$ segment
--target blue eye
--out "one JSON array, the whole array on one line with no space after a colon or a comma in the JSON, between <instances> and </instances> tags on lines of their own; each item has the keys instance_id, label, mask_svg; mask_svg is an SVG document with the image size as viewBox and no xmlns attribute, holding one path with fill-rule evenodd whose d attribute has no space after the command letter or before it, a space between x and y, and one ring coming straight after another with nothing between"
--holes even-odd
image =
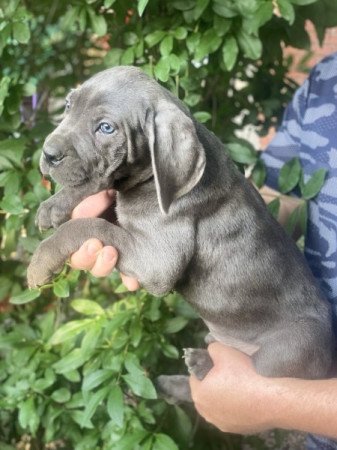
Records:
<instances>
[{"instance_id":1,"label":"blue eye","mask_svg":"<svg viewBox=\"0 0 337 450\"><path fill-rule=\"evenodd\" d=\"M113 126L106 122L103 122L99 124L98 130L105 134L111 134L116 130L113 127Z\"/></svg>"}]
</instances>

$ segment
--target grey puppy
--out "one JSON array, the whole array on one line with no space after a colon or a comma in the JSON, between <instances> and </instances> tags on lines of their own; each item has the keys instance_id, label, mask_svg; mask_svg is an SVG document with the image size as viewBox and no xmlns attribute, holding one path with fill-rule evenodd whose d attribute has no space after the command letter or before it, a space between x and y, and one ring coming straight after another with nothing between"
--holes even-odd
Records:
<instances>
[{"instance_id":1,"label":"grey puppy","mask_svg":"<svg viewBox=\"0 0 337 450\"><path fill-rule=\"evenodd\" d=\"M68 96L65 116L61 123L46 139L41 160L41 169L64 187L41 205L36 219L40 228L57 228L56 232L38 246L28 269L29 286L42 285L61 269L67 258L89 238L96 237L105 244L113 245L119 251L118 270L136 278L151 294L162 295L173 289L181 293L200 314L210 331L210 338L237 348L251 355L257 371L264 376L285 376L311 379L325 377L331 367L334 350L331 311L328 302L323 299L301 254L294 243L268 212L260 196L234 165L217 137L194 119L184 105L169 92L135 67L117 67L97 74ZM118 226L100 218L69 220L72 209L88 195L113 187L118 191L116 207ZM160 376L158 386L169 396L184 400L190 398L187 376ZM184 354L189 371L202 379L213 365L206 350L188 349Z\"/></svg>"}]
</instances>

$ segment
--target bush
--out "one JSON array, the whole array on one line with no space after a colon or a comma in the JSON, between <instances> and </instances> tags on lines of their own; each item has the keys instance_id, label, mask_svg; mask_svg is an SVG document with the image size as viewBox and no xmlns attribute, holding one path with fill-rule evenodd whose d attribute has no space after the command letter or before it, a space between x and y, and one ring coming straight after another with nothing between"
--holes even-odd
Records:
<instances>
[{"instance_id":1,"label":"bush","mask_svg":"<svg viewBox=\"0 0 337 450\"><path fill-rule=\"evenodd\" d=\"M119 64L136 64L178 95L193 111L198 120L205 122L227 144L232 157L239 165L254 165L253 176L258 185L263 182L264 170L253 147L234 133L249 123L255 124L262 134L279 121L283 109L293 93L295 85L287 76L289 61L283 61L282 45L309 49L309 39L304 28L305 19L312 19L321 42L326 28L336 24L337 6L334 0L278 0L279 15L273 13L273 0L137 0L76 0L64 1L0 0L0 116L1 259L0 294L2 314L0 324L0 423L1 449L12 449L17 444L33 449L58 448L81 450L89 449L146 450L242 448L242 438L222 434L198 421L192 407L169 406L157 397L152 381L157 374L184 371L180 356L182 347L201 344L205 329L191 309L179 295L172 293L162 299L155 298L142 291L132 294L125 292L116 274L99 281L86 274L66 269L52 284L41 289L26 290L26 266L41 237L34 223L35 208L55 189L39 176L38 163L42 143L62 112L64 98L69 89L99 70ZM284 169L286 175L293 174L292 183L300 183L300 170L295 160ZM256 436L247 440L257 448L264 448L263 442ZM282 188L286 193L290 186L287 180Z\"/></svg>"}]
</instances>

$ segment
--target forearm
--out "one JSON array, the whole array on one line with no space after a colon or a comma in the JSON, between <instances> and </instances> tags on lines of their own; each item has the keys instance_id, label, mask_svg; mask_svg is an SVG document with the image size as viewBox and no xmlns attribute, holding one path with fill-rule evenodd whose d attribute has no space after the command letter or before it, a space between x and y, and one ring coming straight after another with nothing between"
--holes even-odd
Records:
<instances>
[{"instance_id":1,"label":"forearm","mask_svg":"<svg viewBox=\"0 0 337 450\"><path fill-rule=\"evenodd\" d=\"M192 376L190 381L192 397L199 413L208 421L212 423L222 431L243 434L249 434L274 428L290 429L318 434L337 439L337 379L325 380L305 380L285 378L266 378L257 373L249 357L235 349L214 342L207 348L215 365L202 382Z\"/></svg>"},{"instance_id":2,"label":"forearm","mask_svg":"<svg viewBox=\"0 0 337 450\"><path fill-rule=\"evenodd\" d=\"M291 429L318 434L337 439L337 379L321 380L276 379L272 381L273 385L268 396L270 402L272 402L273 425L280 428Z\"/></svg>"}]
</instances>

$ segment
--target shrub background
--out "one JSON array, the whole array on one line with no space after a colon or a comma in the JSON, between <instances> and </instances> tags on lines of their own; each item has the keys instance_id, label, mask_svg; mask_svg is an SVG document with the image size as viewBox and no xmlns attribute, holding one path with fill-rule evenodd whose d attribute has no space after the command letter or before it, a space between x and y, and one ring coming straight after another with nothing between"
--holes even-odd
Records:
<instances>
[{"instance_id":1,"label":"shrub background","mask_svg":"<svg viewBox=\"0 0 337 450\"><path fill-rule=\"evenodd\" d=\"M192 110L197 118L208 126L225 142L232 157L240 166L253 166L253 180L259 185L263 183L264 169L254 148L234 133L248 124L255 124L262 135L279 122L284 108L296 86L287 76L289 61L283 58L282 47L288 45L309 50L310 42L304 27L306 18L312 20L321 42L326 28L337 24L337 5L335 0L124 0L42 0L0 0L0 222L1 234L0 309L0 449L7 450L23 445L31 449L59 448L81 450L115 450L240 449L246 444L257 449L270 448L259 436L245 438L221 434L201 421L191 407L169 406L157 396L151 380L158 374L184 371L181 355L181 347L201 344L206 330L192 310L179 295L172 293L161 299L152 297L145 292L126 293L116 273L103 280L93 279L90 275L66 269L52 284L41 289L27 290L25 272L30 257L42 237L34 225L35 208L56 188L41 180L38 164L42 143L62 113L65 94L73 87L100 70L120 64L138 65L178 95ZM282 191L287 192L300 182L301 168L294 161L284 169ZM305 198L312 198L325 175L319 174L313 190ZM283 433L277 433L276 444L280 445ZM301 208L300 217L305 221L305 208ZM270 207L277 213L278 201Z\"/></svg>"}]
</instances>

